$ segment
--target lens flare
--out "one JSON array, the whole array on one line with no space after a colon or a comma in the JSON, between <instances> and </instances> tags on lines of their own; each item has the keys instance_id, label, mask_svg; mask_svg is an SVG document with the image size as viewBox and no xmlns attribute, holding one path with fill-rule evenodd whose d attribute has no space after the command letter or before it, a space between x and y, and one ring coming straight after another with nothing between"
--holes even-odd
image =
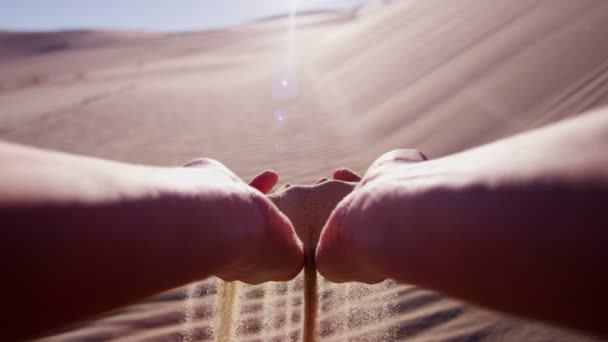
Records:
<instances>
[{"instance_id":1,"label":"lens flare","mask_svg":"<svg viewBox=\"0 0 608 342\"><path fill-rule=\"evenodd\" d=\"M282 122L286 120L287 118L287 113L286 111L282 109L279 109L275 111L274 116L274 120L278 122Z\"/></svg>"},{"instance_id":2,"label":"lens flare","mask_svg":"<svg viewBox=\"0 0 608 342\"><path fill-rule=\"evenodd\" d=\"M281 102L285 102L293 100L297 97L298 91L296 67L296 43L295 39L296 31L296 14L297 0L292 0L290 3L290 10L287 24L286 43L285 56L281 58L278 66L273 74L272 87L272 92L274 99Z\"/></svg>"}]
</instances>

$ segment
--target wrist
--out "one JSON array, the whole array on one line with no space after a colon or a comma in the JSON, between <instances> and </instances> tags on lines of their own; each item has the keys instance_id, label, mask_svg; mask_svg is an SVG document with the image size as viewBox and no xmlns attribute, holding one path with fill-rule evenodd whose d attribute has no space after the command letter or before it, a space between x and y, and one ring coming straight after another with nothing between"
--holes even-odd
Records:
<instances>
[{"instance_id":1,"label":"wrist","mask_svg":"<svg viewBox=\"0 0 608 342\"><path fill-rule=\"evenodd\" d=\"M264 209L266 198L243 183L211 167L194 167L192 168L167 168L156 170L161 174L156 176L155 187L159 197L172 204L172 213L166 214L172 217L179 217L179 227L173 227L183 238L189 241L185 243L194 253L192 261L199 265L201 260L205 260L205 264L212 264L211 273L215 275L226 273L252 263L260 248L268 219ZM208 274L198 276L208 276Z\"/></svg>"}]
</instances>

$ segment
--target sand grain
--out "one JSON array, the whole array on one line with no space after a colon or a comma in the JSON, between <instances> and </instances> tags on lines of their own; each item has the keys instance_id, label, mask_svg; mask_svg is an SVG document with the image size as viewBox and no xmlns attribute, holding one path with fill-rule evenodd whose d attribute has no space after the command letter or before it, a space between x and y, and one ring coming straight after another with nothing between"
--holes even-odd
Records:
<instances>
[{"instance_id":1,"label":"sand grain","mask_svg":"<svg viewBox=\"0 0 608 342\"><path fill-rule=\"evenodd\" d=\"M502 1L464 0L460 1L410 0L353 12L316 14L298 19L295 31L297 94L288 101L279 101L272 96L273 83L285 63L287 20L279 18L225 30L185 34L57 33L39 35L0 33L0 139L117 160L160 165L179 165L198 156L219 159L246 180L268 167L278 171L283 181L306 185L344 165L361 173L380 155L393 148L415 148L434 158L528 130L608 103L608 43L608 2L602 0ZM589 341L594 339L575 333L478 309L421 289L389 282L371 287L355 284L336 285L319 278L319 335L323 341L366 341L389 340L434 341ZM240 303L232 314L231 338L236 341L302 341L302 310L304 281L301 275L290 283L241 287L235 299ZM114 340L123 341L180 340L184 327L184 289L177 289L50 337L48 341ZM216 278L199 282L189 301L193 319L189 326L194 340L213 340L219 331L213 311L220 289ZM284 120L275 120L277 111L284 113Z\"/></svg>"}]
</instances>

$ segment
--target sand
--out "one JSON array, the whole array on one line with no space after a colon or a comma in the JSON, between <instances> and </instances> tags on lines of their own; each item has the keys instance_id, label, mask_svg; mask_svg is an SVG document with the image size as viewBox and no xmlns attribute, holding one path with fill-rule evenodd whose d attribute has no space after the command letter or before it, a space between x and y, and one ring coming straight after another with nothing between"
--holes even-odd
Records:
<instances>
[{"instance_id":1,"label":"sand","mask_svg":"<svg viewBox=\"0 0 608 342\"><path fill-rule=\"evenodd\" d=\"M197 156L217 158L246 180L269 166L279 172L284 183L309 184L342 165L361 172L378 156L393 148L413 147L434 158L535 128L608 103L608 2L597 0L440 1L436 0L405 0L389 6L377 4L355 12L311 14L291 22L288 18L276 18L224 30L178 34L102 32L60 32L48 34L24 34L5 32L0 34L0 139L42 147L124 161L162 165L179 165ZM385 283L371 287L355 284L335 285L319 279L319 333L323 341L411 340L416 341L549 341L591 341L581 334L484 310L407 284ZM71 327L46 339L50 341L113 340L127 341L212 340L217 337L217 279L208 279L158 296L91 321ZM241 287L233 301L231 340L301 340L303 275L291 282Z\"/></svg>"},{"instance_id":2,"label":"sand","mask_svg":"<svg viewBox=\"0 0 608 342\"><path fill-rule=\"evenodd\" d=\"M302 338L304 342L314 342L319 340L318 315L319 296L317 271L315 263L315 254L322 228L333 210L340 201L353 190L356 184L323 178L313 185L296 185L292 186L288 184L281 189L268 196L278 208L289 217L303 246L305 258L303 274L303 301Z\"/></svg>"}]
</instances>

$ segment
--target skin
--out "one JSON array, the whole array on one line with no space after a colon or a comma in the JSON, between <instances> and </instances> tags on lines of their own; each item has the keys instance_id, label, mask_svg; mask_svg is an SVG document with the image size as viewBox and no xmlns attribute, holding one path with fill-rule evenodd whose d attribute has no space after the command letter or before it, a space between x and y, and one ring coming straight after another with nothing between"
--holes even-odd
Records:
<instances>
[{"instance_id":1,"label":"skin","mask_svg":"<svg viewBox=\"0 0 608 342\"><path fill-rule=\"evenodd\" d=\"M303 330L303 342L309 342L319 341L318 312L319 294L317 280L317 271L314 258L321 230L332 211L341 200L352 191L356 184L350 181L330 180L322 178L315 185L287 185L269 197L278 208L289 217L294 226L296 232L303 244L305 260L304 269L304 287Z\"/></svg>"},{"instance_id":2,"label":"skin","mask_svg":"<svg viewBox=\"0 0 608 342\"><path fill-rule=\"evenodd\" d=\"M379 158L361 178L347 169L336 170L333 181L361 182L333 211L320 236L315 259L319 271L329 280L375 282L388 278L419 285L498 310L553 322L606 336L602 311L608 304L604 266L607 237L605 211L608 200L608 156L602 147L608 145L608 111L604 110L452 156L426 162L423 154L410 150L393 151ZM188 282L212 275L254 283L293 278L301 269L305 257L289 221L263 194L276 184L278 176L270 171L257 176L248 186L217 161L202 159L189 163L187 168L152 168L42 151L0 143L0 220L3 224L1 265L10 278L2 282L3 303L12 311L2 332L2 340L25 339ZM304 191L291 191L285 200L296 203L325 185L323 181ZM344 194L315 197L317 201L339 201ZM309 215L318 221L321 205Z\"/></svg>"},{"instance_id":3,"label":"skin","mask_svg":"<svg viewBox=\"0 0 608 342\"><path fill-rule=\"evenodd\" d=\"M353 190L356 184L349 181L330 180L321 177L314 185L293 185L287 184L272 194L268 195L269 199L290 219L298 236L303 243L305 261L304 266L304 295L302 327L304 342L318 341L318 297L317 272L314 260L315 252L321 230L330 214L340 200ZM240 289L239 284L234 282L224 282L220 287L218 293L219 297L217 307L216 340L221 341L232 341L234 332L233 315L239 309L234 306Z\"/></svg>"},{"instance_id":4,"label":"skin","mask_svg":"<svg viewBox=\"0 0 608 342\"><path fill-rule=\"evenodd\" d=\"M322 232L316 256L318 270L324 277L337 282L353 281L376 283L389 278L439 291L493 309L559 324L602 336L608 336L604 315L608 302L606 263L608 259L608 152L608 109L599 111L454 155L430 161L415 150L398 150L387 153L373 163L353 192L337 205ZM339 171L333 177L340 180L356 176Z\"/></svg>"},{"instance_id":5,"label":"skin","mask_svg":"<svg viewBox=\"0 0 608 342\"><path fill-rule=\"evenodd\" d=\"M0 143L0 220L2 227L0 265L5 275L0 286L4 307L11 312L5 319L1 335L3 341L20 340L35 337L61 327L140 300L154 294L214 275L224 279L256 283L273 280L282 281L291 279L300 272L304 260L302 248L290 222L263 193L271 190L279 178L275 172L269 171L260 174L248 185L217 161L206 159L195 160L184 167L166 168L133 165L39 150L10 144Z\"/></svg>"}]
</instances>

